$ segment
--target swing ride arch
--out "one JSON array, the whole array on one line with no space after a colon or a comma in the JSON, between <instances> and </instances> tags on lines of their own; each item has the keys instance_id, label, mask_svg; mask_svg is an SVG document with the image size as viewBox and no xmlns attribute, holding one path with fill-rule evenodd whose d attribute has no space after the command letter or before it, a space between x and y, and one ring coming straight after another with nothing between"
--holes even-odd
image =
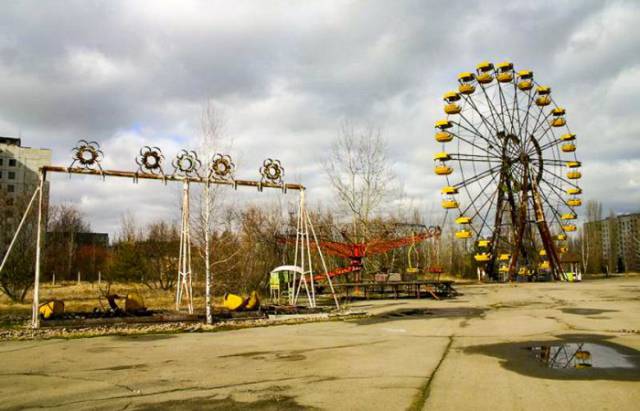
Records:
<instances>
[{"instance_id":1,"label":"swing ride arch","mask_svg":"<svg viewBox=\"0 0 640 411\"><path fill-rule=\"evenodd\" d=\"M73 150L73 161L68 167L58 166L45 166L40 169L39 183L34 192L0 266L1 271L26 218L37 198L37 224L34 286L32 312L32 328L40 328L39 302L42 252L44 229L44 188L48 174L88 175L106 178L130 178L134 182L141 180L151 180L182 183L182 214L178 277L176 288L176 310L179 310L183 299L185 299L189 313L193 313L193 302L192 297L189 205L189 189L191 184L203 184L206 194L211 184L232 186L235 190L241 187L252 187L261 192L265 189L276 189L286 193L290 190L300 192L300 201L298 207L298 232L301 243L296 245L296 254L294 265L297 265L299 250L302 268L298 282L298 293L303 284L307 290L310 306L315 307L315 292L312 267L310 257L310 232L315 239L315 232L305 208L304 197L305 188L301 183L284 183L284 169L279 160L266 159L259 170L261 178L257 180L235 179L235 166L230 156L218 153L208 160L202 175L202 162L194 151L183 150L172 160L173 172L167 175L164 169L164 156L159 148L146 146L141 149L135 160L139 169L135 171L111 170L102 168L101 162L103 154L98 143L93 141L80 140ZM210 284L209 265L205 264L205 276L206 312L207 322L211 323ZM322 257L322 262L326 277L333 293L332 279L327 275L326 265ZM338 304L338 300L334 292L334 301ZM309 262L305 270L305 258Z\"/></svg>"}]
</instances>

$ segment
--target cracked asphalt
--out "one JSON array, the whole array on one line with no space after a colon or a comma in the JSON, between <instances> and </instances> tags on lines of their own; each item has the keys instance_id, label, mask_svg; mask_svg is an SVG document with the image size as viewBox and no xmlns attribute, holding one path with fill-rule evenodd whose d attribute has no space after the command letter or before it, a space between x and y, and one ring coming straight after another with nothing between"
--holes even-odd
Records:
<instances>
[{"instance_id":1,"label":"cracked asphalt","mask_svg":"<svg viewBox=\"0 0 640 411\"><path fill-rule=\"evenodd\" d=\"M143 409L227 409L273 410L306 409L355 410L487 409L498 410L581 409L636 409L640 403L640 276L577 283L471 285L458 288L464 294L453 300L386 300L353 302L352 307L370 312L371 318L256 328L221 332L5 342L0 343L0 409ZM593 368L570 367L552 368L536 359L531 348L546 345L573 347L585 342L599 349L592 352Z\"/></svg>"}]
</instances>

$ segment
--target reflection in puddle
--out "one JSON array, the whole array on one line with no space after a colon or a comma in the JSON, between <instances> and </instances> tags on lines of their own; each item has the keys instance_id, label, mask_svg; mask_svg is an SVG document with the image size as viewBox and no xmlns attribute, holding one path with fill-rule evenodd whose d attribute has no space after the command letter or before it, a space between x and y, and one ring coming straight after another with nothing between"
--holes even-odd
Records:
<instances>
[{"instance_id":1,"label":"reflection in puddle","mask_svg":"<svg viewBox=\"0 0 640 411\"><path fill-rule=\"evenodd\" d=\"M590 343L569 343L557 345L542 345L525 347L534 354L536 359L547 367L552 368L564 368L568 369L575 368L635 368L635 364L624 355L612 348L603 345Z\"/></svg>"}]
</instances>

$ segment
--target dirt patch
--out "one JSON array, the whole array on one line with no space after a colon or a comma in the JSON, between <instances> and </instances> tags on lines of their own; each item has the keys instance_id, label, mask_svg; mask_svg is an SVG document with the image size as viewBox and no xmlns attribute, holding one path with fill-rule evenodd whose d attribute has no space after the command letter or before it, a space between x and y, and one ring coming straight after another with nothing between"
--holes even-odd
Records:
<instances>
[{"instance_id":1,"label":"dirt patch","mask_svg":"<svg viewBox=\"0 0 640 411\"><path fill-rule=\"evenodd\" d=\"M303 406L296 401L293 397L280 395L276 395L269 398L262 399L252 402L242 402L236 401L229 397L219 399L215 397L203 398L192 398L154 403L150 403L138 405L133 408L135 410L147 411L154 410L221 410L260 410L265 411L288 410L312 410L316 408Z\"/></svg>"},{"instance_id":2,"label":"dirt patch","mask_svg":"<svg viewBox=\"0 0 640 411\"><path fill-rule=\"evenodd\" d=\"M615 312L619 312L619 310L604 309L586 308L562 308L561 311L568 314L591 316L606 313Z\"/></svg>"},{"instance_id":3,"label":"dirt patch","mask_svg":"<svg viewBox=\"0 0 640 411\"><path fill-rule=\"evenodd\" d=\"M463 318L467 319L483 317L486 310L485 309L469 307L453 308L432 308L410 309L401 309L387 312L372 316L364 319L360 319L355 322L359 325L367 325L402 320L426 319L431 318Z\"/></svg>"}]
</instances>

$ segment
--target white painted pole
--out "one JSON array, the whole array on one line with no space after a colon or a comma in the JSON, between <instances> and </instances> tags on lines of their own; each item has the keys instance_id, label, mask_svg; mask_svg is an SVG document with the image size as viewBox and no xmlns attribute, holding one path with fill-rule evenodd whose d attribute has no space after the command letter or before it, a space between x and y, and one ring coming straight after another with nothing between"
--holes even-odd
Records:
<instances>
[{"instance_id":1,"label":"white painted pole","mask_svg":"<svg viewBox=\"0 0 640 411\"><path fill-rule=\"evenodd\" d=\"M317 250L320 256L321 262L323 266L324 272L330 287L335 304L337 309L340 309L339 301L336 295L334 287L332 283L331 277L328 275L328 271L327 266L316 235L315 230L307 213L308 222L314 239L316 244Z\"/></svg>"},{"instance_id":2,"label":"white painted pole","mask_svg":"<svg viewBox=\"0 0 640 411\"><path fill-rule=\"evenodd\" d=\"M0 265L0 273L5 265L9 255L15 243L29 212L31 209L36 196L40 190L39 186L34 192L28 205L26 209L14 235L12 239Z\"/></svg>"},{"instance_id":3,"label":"white painted pole","mask_svg":"<svg viewBox=\"0 0 640 411\"><path fill-rule=\"evenodd\" d=\"M55 286L55 272L53 272L52 275L52 286Z\"/></svg>"},{"instance_id":4,"label":"white painted pole","mask_svg":"<svg viewBox=\"0 0 640 411\"><path fill-rule=\"evenodd\" d=\"M98 284L100 287L101 283L101 271L98 271Z\"/></svg>"},{"instance_id":5,"label":"white painted pole","mask_svg":"<svg viewBox=\"0 0 640 411\"><path fill-rule=\"evenodd\" d=\"M205 205L204 223L205 235L205 301L206 323L211 325L213 321L211 307L211 281L210 258L210 235L209 231L210 215L210 201L209 184L208 182L204 185Z\"/></svg>"},{"instance_id":6,"label":"white painted pole","mask_svg":"<svg viewBox=\"0 0 640 411\"><path fill-rule=\"evenodd\" d=\"M32 327L35 329L39 328L40 324L39 309L39 285L41 270L41 257L42 239L43 219L44 197L43 193L44 189L44 185L46 178L46 173L43 169L40 174L39 200L37 225L36 246L35 276L34 285L32 315Z\"/></svg>"},{"instance_id":7,"label":"white painted pole","mask_svg":"<svg viewBox=\"0 0 640 411\"><path fill-rule=\"evenodd\" d=\"M80 285L81 283L81 273L79 270L77 273L77 285Z\"/></svg>"}]
</instances>

